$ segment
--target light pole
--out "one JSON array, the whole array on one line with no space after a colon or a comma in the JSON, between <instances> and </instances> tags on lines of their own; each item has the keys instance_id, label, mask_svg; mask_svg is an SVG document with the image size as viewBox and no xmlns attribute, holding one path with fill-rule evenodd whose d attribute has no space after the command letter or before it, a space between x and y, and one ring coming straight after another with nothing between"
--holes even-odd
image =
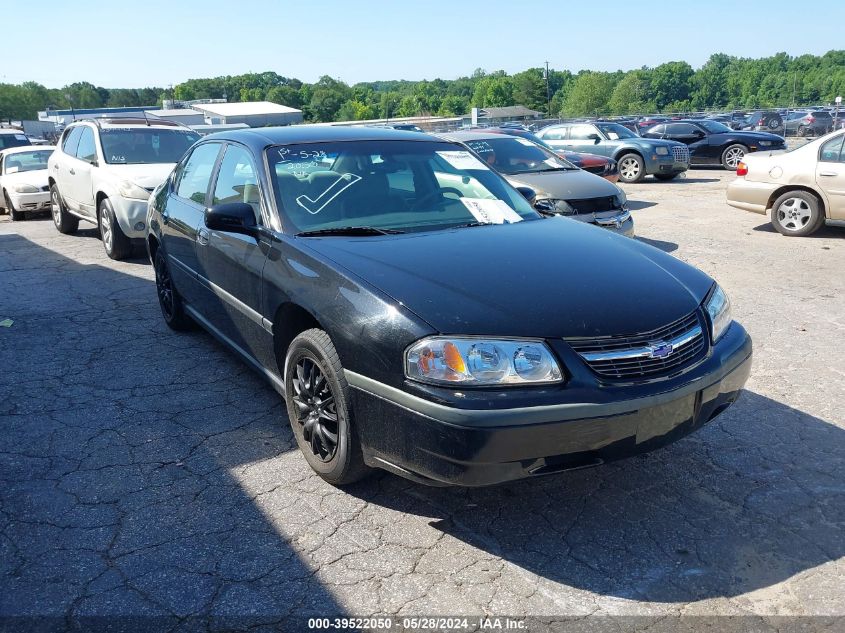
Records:
<instances>
[{"instance_id":1,"label":"light pole","mask_svg":"<svg viewBox=\"0 0 845 633\"><path fill-rule=\"evenodd\" d=\"M547 97L547 115L551 120L550 90L549 64L547 60L545 63L545 77Z\"/></svg>"}]
</instances>

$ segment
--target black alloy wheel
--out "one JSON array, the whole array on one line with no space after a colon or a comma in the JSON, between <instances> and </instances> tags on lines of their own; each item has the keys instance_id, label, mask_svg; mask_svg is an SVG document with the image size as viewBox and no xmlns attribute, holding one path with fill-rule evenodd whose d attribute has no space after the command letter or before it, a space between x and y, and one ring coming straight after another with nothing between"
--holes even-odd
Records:
<instances>
[{"instance_id":1,"label":"black alloy wheel","mask_svg":"<svg viewBox=\"0 0 845 633\"><path fill-rule=\"evenodd\" d=\"M337 452L339 431L337 407L335 396L324 374L316 360L305 356L296 363L292 380L294 394L292 400L297 410L297 422L301 427L303 439L310 447L312 453L316 458L325 463L330 462Z\"/></svg>"},{"instance_id":2,"label":"black alloy wheel","mask_svg":"<svg viewBox=\"0 0 845 633\"><path fill-rule=\"evenodd\" d=\"M155 252L154 263L154 268L157 293L162 314L167 325L172 329L178 331L185 331L193 328L193 322L184 311L181 298L174 286L171 274L165 257L160 248Z\"/></svg>"}]
</instances>

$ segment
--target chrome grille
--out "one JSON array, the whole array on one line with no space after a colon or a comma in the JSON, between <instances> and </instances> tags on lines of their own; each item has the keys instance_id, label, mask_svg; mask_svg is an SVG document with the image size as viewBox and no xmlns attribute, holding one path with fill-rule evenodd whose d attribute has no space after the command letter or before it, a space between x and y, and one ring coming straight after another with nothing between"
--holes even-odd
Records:
<instances>
[{"instance_id":1,"label":"chrome grille","mask_svg":"<svg viewBox=\"0 0 845 633\"><path fill-rule=\"evenodd\" d=\"M702 358L706 352L705 325L699 314L695 312L666 326L647 332L627 337L573 338L565 339L594 372L601 376L616 379L649 379L671 374L681 370ZM672 343L671 352L660 357L661 345Z\"/></svg>"},{"instance_id":2,"label":"chrome grille","mask_svg":"<svg viewBox=\"0 0 845 633\"><path fill-rule=\"evenodd\" d=\"M690 156L689 149L685 146L672 146L673 157L676 162L680 162L689 163Z\"/></svg>"}]
</instances>

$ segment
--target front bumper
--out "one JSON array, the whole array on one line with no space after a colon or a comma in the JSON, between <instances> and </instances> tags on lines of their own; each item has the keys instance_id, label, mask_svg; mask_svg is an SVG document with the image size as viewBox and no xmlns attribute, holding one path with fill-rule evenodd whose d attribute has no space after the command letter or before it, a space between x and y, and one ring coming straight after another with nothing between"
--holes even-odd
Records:
<instances>
[{"instance_id":1,"label":"front bumper","mask_svg":"<svg viewBox=\"0 0 845 633\"><path fill-rule=\"evenodd\" d=\"M684 172L689 169L689 162L676 161L672 155L663 155L651 154L645 156L644 160L645 164L646 174L650 175L659 174L676 174Z\"/></svg>"},{"instance_id":2,"label":"front bumper","mask_svg":"<svg viewBox=\"0 0 845 633\"><path fill-rule=\"evenodd\" d=\"M16 193L12 191L8 191L9 198L14 207L18 211L25 212L40 211L50 209L50 192L22 193Z\"/></svg>"},{"instance_id":3,"label":"front bumper","mask_svg":"<svg viewBox=\"0 0 845 633\"><path fill-rule=\"evenodd\" d=\"M591 466L656 449L689 434L713 419L736 400L751 371L752 341L740 324L734 323L701 364L688 371L673 388L662 391L636 386L627 387L628 398L609 401L597 386L594 398L548 405L511 408L464 409L420 398L351 372L346 372L366 463L421 482L433 485L481 486Z\"/></svg>"},{"instance_id":4,"label":"front bumper","mask_svg":"<svg viewBox=\"0 0 845 633\"><path fill-rule=\"evenodd\" d=\"M148 201L124 198L121 196L115 196L110 198L115 216L121 229L126 236L132 239L144 239L146 236L146 226Z\"/></svg>"}]
</instances>

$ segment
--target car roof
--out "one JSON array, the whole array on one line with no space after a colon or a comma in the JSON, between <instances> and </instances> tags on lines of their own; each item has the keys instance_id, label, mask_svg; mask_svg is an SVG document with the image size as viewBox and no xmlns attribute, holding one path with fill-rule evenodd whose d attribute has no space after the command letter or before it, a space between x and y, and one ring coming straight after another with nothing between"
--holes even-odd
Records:
<instances>
[{"instance_id":1,"label":"car roof","mask_svg":"<svg viewBox=\"0 0 845 633\"><path fill-rule=\"evenodd\" d=\"M0 128L0 134L21 135L25 135L25 131L16 129L8 128Z\"/></svg>"},{"instance_id":2,"label":"car roof","mask_svg":"<svg viewBox=\"0 0 845 633\"><path fill-rule=\"evenodd\" d=\"M27 145L25 146L19 146L0 150L0 154L7 155L17 153L39 151L51 151L57 148L56 146L50 145Z\"/></svg>"},{"instance_id":3,"label":"car roof","mask_svg":"<svg viewBox=\"0 0 845 633\"><path fill-rule=\"evenodd\" d=\"M514 135L502 133L487 132L482 129L477 131L460 131L445 133L438 135L442 138L462 142L480 140L495 140L511 138L518 138Z\"/></svg>"},{"instance_id":4,"label":"car roof","mask_svg":"<svg viewBox=\"0 0 845 633\"><path fill-rule=\"evenodd\" d=\"M337 126L312 124L308 125L256 128L217 132L206 136L204 140L213 140L222 141L229 140L239 142L256 150L261 150L266 147L274 145L335 142L342 141L402 141L425 142L443 142L443 139L419 132L367 126Z\"/></svg>"},{"instance_id":5,"label":"car roof","mask_svg":"<svg viewBox=\"0 0 845 633\"><path fill-rule=\"evenodd\" d=\"M68 127L79 124L92 124L99 128L111 129L116 128L144 128L149 127L159 129L172 129L189 130L190 128L180 123L162 119L134 117L104 117L98 118L78 119L69 124Z\"/></svg>"}]
</instances>

